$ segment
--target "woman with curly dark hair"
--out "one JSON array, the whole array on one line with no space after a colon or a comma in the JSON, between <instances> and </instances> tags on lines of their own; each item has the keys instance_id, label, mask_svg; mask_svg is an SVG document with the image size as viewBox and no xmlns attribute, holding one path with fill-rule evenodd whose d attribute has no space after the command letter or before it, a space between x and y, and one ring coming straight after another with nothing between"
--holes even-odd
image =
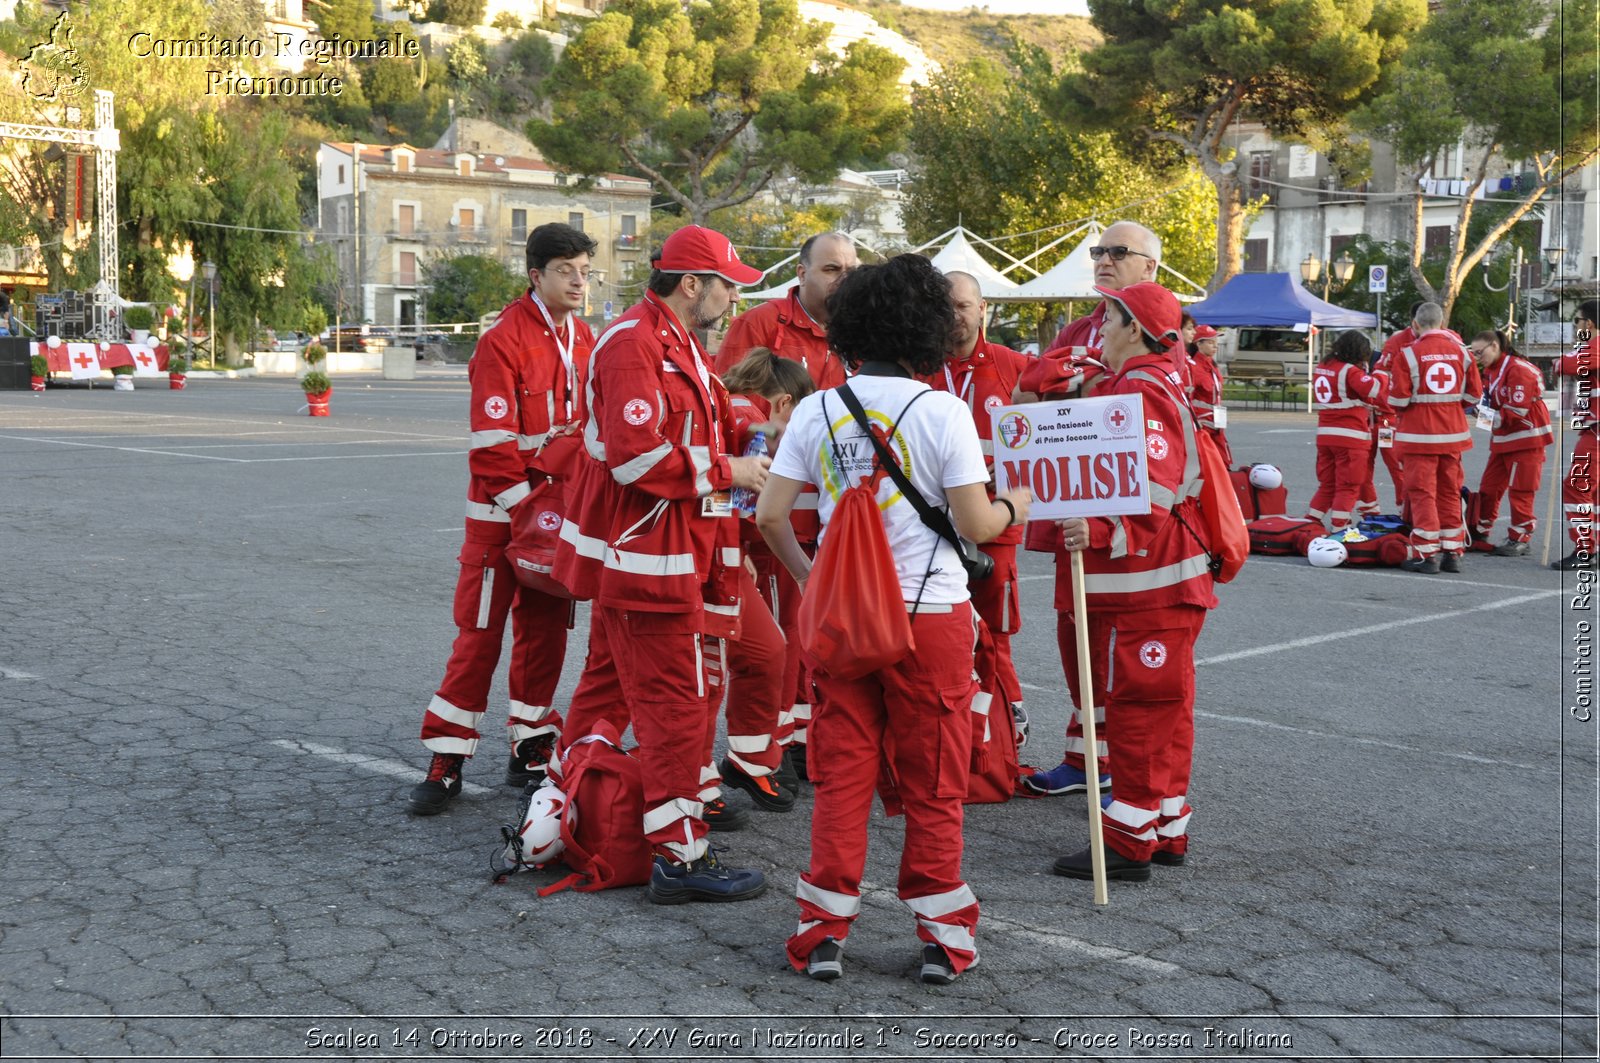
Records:
<instances>
[{"instance_id":1,"label":"woman with curly dark hair","mask_svg":"<svg viewBox=\"0 0 1600 1063\"><path fill-rule=\"evenodd\" d=\"M890 478L877 488L878 505L916 646L908 657L854 680L813 671L820 698L809 729L808 769L815 788L810 868L798 879L799 927L786 944L791 965L822 981L840 976L843 943L859 911L869 815L881 764L887 764L906 818L898 894L916 916L923 983L948 984L976 961L977 900L961 877L963 806L970 758L974 621L962 560L951 544L928 527ZM829 343L857 374L847 384L877 436L929 507L946 507L958 533L975 542L987 541L1026 519L1030 497L1026 491L1003 492L991 502L986 491L988 476L974 422L960 399L914 379L941 366L955 324L948 281L921 255L903 255L849 274L830 299ZM877 449L845 405L840 388L814 394L797 405L757 507L757 524L771 548L804 589L812 563L797 543L787 516L803 483L819 484L823 549L836 504L844 491L873 475Z\"/></svg>"}]
</instances>

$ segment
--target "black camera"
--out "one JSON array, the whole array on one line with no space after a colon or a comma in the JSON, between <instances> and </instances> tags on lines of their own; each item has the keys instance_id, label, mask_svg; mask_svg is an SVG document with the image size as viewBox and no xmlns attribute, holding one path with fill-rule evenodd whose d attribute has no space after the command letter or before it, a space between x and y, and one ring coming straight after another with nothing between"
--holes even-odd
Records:
<instances>
[{"instance_id":1,"label":"black camera","mask_svg":"<svg viewBox=\"0 0 1600 1063\"><path fill-rule=\"evenodd\" d=\"M963 539L961 543L962 562L969 582L987 579L992 575L994 568L994 561L992 557L978 549L976 545Z\"/></svg>"}]
</instances>

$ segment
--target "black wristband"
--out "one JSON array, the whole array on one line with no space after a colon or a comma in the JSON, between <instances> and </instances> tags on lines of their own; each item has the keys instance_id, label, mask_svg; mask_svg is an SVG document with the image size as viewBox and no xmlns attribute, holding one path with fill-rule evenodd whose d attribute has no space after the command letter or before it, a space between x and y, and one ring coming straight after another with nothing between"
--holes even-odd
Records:
<instances>
[{"instance_id":1,"label":"black wristband","mask_svg":"<svg viewBox=\"0 0 1600 1063\"><path fill-rule=\"evenodd\" d=\"M1017 515L1015 507L1011 501L1003 497L996 497L993 501L1004 505L1007 509L1009 513L1007 528L1017 524Z\"/></svg>"}]
</instances>

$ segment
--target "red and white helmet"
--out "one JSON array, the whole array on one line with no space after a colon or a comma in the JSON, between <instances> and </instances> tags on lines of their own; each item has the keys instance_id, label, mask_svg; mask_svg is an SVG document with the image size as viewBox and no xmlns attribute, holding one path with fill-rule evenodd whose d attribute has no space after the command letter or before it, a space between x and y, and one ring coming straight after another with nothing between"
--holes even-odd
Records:
<instances>
[{"instance_id":1,"label":"red and white helmet","mask_svg":"<svg viewBox=\"0 0 1600 1063\"><path fill-rule=\"evenodd\" d=\"M507 856L515 856L523 865L541 865L554 861L564 852L564 843L561 838L562 820L568 809L568 802L563 792L554 784L548 782L532 794L515 842L518 852ZM572 815L576 817L576 809L572 808Z\"/></svg>"},{"instance_id":2,"label":"red and white helmet","mask_svg":"<svg viewBox=\"0 0 1600 1063\"><path fill-rule=\"evenodd\" d=\"M1251 466L1248 476L1251 485L1261 490L1272 490L1282 486L1283 476L1279 468L1270 464L1256 464Z\"/></svg>"}]
</instances>

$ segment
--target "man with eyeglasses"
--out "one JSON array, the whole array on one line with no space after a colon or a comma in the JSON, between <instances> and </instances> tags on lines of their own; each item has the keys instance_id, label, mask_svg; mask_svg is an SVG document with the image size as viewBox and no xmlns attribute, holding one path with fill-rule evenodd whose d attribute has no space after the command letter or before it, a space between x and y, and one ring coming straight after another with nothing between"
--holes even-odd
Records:
<instances>
[{"instance_id":1,"label":"man with eyeglasses","mask_svg":"<svg viewBox=\"0 0 1600 1063\"><path fill-rule=\"evenodd\" d=\"M1595 333L1600 315L1600 299L1581 302L1575 315L1575 340L1572 352L1562 357L1557 366L1558 374L1575 378L1575 401L1569 424L1578 437L1562 485L1562 505L1573 550L1565 557L1551 565L1559 571L1596 567L1595 509L1600 499L1596 478L1600 473L1596 467L1597 433L1600 422L1600 337Z\"/></svg>"},{"instance_id":2,"label":"man with eyeglasses","mask_svg":"<svg viewBox=\"0 0 1600 1063\"><path fill-rule=\"evenodd\" d=\"M514 519L558 519L542 500L560 496L580 453L578 430L584 415L582 385L594 336L580 318L595 242L576 228L553 222L532 230L525 249L530 286L480 337L468 368L470 387L469 486L465 537L453 607L458 631L442 682L424 714L421 741L434 754L426 777L410 793L409 808L416 815L437 815L460 793L463 763L474 754L508 616L513 640L509 679L511 756L505 782L516 787L541 780L562 720L550 707L560 678L574 602L519 584L507 555Z\"/></svg>"},{"instance_id":3,"label":"man with eyeglasses","mask_svg":"<svg viewBox=\"0 0 1600 1063\"><path fill-rule=\"evenodd\" d=\"M712 748L722 685L722 640L737 623L741 560L729 488L761 489L770 459L728 453L731 405L694 333L715 327L737 299L739 286L761 280L761 272L741 263L731 242L719 232L691 224L669 236L655 260L644 298L604 331L593 352L587 388L589 416L583 430L584 447L552 573L581 598L593 600L588 658L562 733L564 749L585 737L600 718L622 731L632 723L644 784L643 833L656 854L647 897L656 903L748 900L765 890L761 871L726 867L707 844L707 830L737 825L708 823L712 804L721 805Z\"/></svg>"},{"instance_id":4,"label":"man with eyeglasses","mask_svg":"<svg viewBox=\"0 0 1600 1063\"><path fill-rule=\"evenodd\" d=\"M854 242L847 234L837 231L814 234L801 245L796 269L797 283L784 298L770 300L732 319L716 359L716 372L724 373L743 360L753 348L764 347L805 367L819 390L836 387L847 379L844 364L827 344L828 298L859 262ZM796 622L800 594L787 570L768 555L757 559L757 582L784 631L787 648L782 689L791 707L781 714L775 739L786 751L777 776L781 784L797 790L799 779L806 777L805 742L811 711L809 687L801 665ZM801 547L814 554L819 535L817 490L807 484L790 514Z\"/></svg>"}]
</instances>

